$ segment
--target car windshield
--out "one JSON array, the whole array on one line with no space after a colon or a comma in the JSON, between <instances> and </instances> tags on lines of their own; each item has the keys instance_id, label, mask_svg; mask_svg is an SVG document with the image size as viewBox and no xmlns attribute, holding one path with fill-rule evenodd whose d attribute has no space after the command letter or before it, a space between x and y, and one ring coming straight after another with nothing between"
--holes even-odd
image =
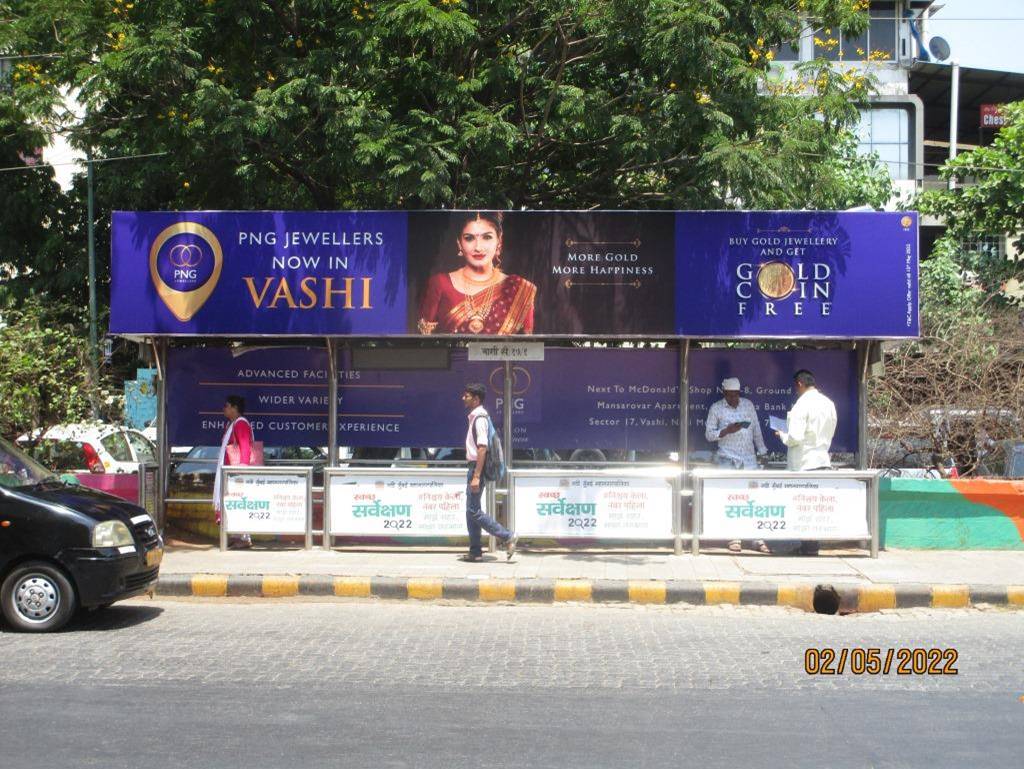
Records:
<instances>
[{"instance_id":1,"label":"car windshield","mask_svg":"<svg viewBox=\"0 0 1024 769\"><path fill-rule=\"evenodd\" d=\"M23 452L4 440L0 438L0 485L10 488L33 486L49 480L57 480L57 476Z\"/></svg>"},{"instance_id":2,"label":"car windshield","mask_svg":"<svg viewBox=\"0 0 1024 769\"><path fill-rule=\"evenodd\" d=\"M218 459L220 451L220 446L196 446L187 454L186 459Z\"/></svg>"}]
</instances>

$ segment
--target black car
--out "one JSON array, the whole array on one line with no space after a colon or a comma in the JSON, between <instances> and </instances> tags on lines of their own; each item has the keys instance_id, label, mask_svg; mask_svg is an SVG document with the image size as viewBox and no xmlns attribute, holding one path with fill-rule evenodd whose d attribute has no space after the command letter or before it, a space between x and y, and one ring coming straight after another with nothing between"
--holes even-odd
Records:
<instances>
[{"instance_id":1,"label":"black car","mask_svg":"<svg viewBox=\"0 0 1024 769\"><path fill-rule=\"evenodd\" d=\"M0 439L0 613L12 629L31 632L53 631L64 625L78 608L101 608L120 600L152 591L156 583L164 545L150 516L143 509L112 496L61 479L9 443Z\"/></svg>"}]
</instances>

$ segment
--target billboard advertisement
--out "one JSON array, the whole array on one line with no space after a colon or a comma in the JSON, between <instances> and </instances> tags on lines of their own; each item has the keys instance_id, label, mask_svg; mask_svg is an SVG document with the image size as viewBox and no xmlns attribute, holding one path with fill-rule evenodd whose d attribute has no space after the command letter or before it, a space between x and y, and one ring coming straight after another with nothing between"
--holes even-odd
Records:
<instances>
[{"instance_id":1,"label":"billboard advertisement","mask_svg":"<svg viewBox=\"0 0 1024 769\"><path fill-rule=\"evenodd\" d=\"M769 539L853 540L870 538L867 507L869 490L867 481L849 478L763 478L751 475L742 477L708 477L699 479L702 486L702 536L711 539Z\"/></svg>"},{"instance_id":2,"label":"billboard advertisement","mask_svg":"<svg viewBox=\"0 0 1024 769\"><path fill-rule=\"evenodd\" d=\"M512 484L514 523L517 533L524 536L539 536L563 539L667 539L673 536L673 519L675 488L671 478L633 475L577 476L569 477L564 474L529 471L514 474Z\"/></svg>"},{"instance_id":3,"label":"billboard advertisement","mask_svg":"<svg viewBox=\"0 0 1024 769\"><path fill-rule=\"evenodd\" d=\"M442 471L416 471L397 477L393 474L365 472L333 472L328 475L327 491L330 514L330 533L334 536L466 537L466 472ZM482 494L480 507L486 511L488 494Z\"/></svg>"},{"instance_id":4,"label":"billboard advertisement","mask_svg":"<svg viewBox=\"0 0 1024 769\"><path fill-rule=\"evenodd\" d=\"M666 453L677 449L679 430L678 351L657 349L548 348L542 361L524 361L513 364L513 438L516 448L548 448L563 451L582 448L637 450ZM183 347L168 350L168 428L170 445L219 445L226 425L221 409L228 394L242 395L256 438L269 446L327 446L328 382L326 349L301 347ZM486 406L499 427L504 415L504 363L468 361L465 350L452 350L447 368L408 370L353 369L349 355L343 355L338 374L338 443L343 446L378 447L462 447L466 429L460 397L466 382L484 382L488 390Z\"/></svg>"},{"instance_id":5,"label":"billboard advertisement","mask_svg":"<svg viewBox=\"0 0 1024 769\"><path fill-rule=\"evenodd\" d=\"M686 212L677 216L677 245L682 273L690 279L677 282L677 327L684 336L735 338L769 338L799 336L822 338L913 336L919 335L917 295L917 222L915 214L808 212Z\"/></svg>"},{"instance_id":6,"label":"billboard advertisement","mask_svg":"<svg viewBox=\"0 0 1024 769\"><path fill-rule=\"evenodd\" d=\"M548 348L542 360L513 363L513 440L516 448L554 449L566 460L574 449L631 450L662 456L678 450L680 430L679 354L677 349ZM171 445L219 445L226 425L221 409L228 394L246 397L247 414L257 438L269 446L323 446L328 444L328 382L326 349L311 347L187 347L168 350L168 430ZM469 360L464 350L453 350L445 368L408 370L355 369L346 353L338 370L338 443L343 446L380 447L459 447L464 443L465 427L460 396L466 382L483 382L488 390L486 406L499 427L504 415L504 364ZM691 455L698 459L716 448L705 436L705 418L711 405L722 397L720 382L729 376L741 379L741 396L753 402L769 452L786 450L768 427L769 416L784 419L794 403L792 375L801 368L814 372L821 390L836 403L838 424L831 451L856 453L858 442L856 356L852 350L806 350L776 351L715 348L690 350L688 431Z\"/></svg>"},{"instance_id":7,"label":"billboard advertisement","mask_svg":"<svg viewBox=\"0 0 1024 769\"><path fill-rule=\"evenodd\" d=\"M917 214L874 212L528 212L524 211L200 212L114 212L112 222L111 332L115 334L257 336L444 336L466 338L518 335L621 337L811 337L868 338L917 336Z\"/></svg>"},{"instance_id":8,"label":"billboard advertisement","mask_svg":"<svg viewBox=\"0 0 1024 769\"><path fill-rule=\"evenodd\" d=\"M224 531L233 533L304 534L309 526L309 511L310 477L304 470L289 475L278 471L263 472L247 468L243 471L236 470L225 472L224 496L223 501Z\"/></svg>"}]
</instances>

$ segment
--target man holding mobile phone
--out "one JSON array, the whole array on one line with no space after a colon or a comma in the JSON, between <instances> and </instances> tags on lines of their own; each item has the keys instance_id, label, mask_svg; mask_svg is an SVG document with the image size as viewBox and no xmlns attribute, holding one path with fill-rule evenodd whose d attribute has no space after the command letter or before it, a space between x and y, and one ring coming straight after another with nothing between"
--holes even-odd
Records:
<instances>
[{"instance_id":1,"label":"man holding mobile phone","mask_svg":"<svg viewBox=\"0 0 1024 769\"><path fill-rule=\"evenodd\" d=\"M728 377L721 382L723 398L713 403L708 412L705 434L707 441L717 445L716 462L720 467L735 469L758 469L757 456L767 453L756 408L751 401L740 396L741 384L737 377ZM728 542L729 551L740 552L742 548L739 539ZM763 552L769 552L764 542L756 541L754 547Z\"/></svg>"}]
</instances>

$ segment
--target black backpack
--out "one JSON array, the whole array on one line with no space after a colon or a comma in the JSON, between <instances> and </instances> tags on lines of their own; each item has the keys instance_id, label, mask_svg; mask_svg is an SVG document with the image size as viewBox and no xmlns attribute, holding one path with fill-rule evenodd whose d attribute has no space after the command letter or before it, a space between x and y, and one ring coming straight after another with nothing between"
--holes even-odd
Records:
<instances>
[{"instance_id":1,"label":"black backpack","mask_svg":"<svg viewBox=\"0 0 1024 769\"><path fill-rule=\"evenodd\" d=\"M476 416L476 420L483 418L487 420L487 449L482 474L483 479L487 481L499 481L503 479L506 471L506 467L502 443L499 435L489 415ZM474 429L476 423L474 420Z\"/></svg>"}]
</instances>

